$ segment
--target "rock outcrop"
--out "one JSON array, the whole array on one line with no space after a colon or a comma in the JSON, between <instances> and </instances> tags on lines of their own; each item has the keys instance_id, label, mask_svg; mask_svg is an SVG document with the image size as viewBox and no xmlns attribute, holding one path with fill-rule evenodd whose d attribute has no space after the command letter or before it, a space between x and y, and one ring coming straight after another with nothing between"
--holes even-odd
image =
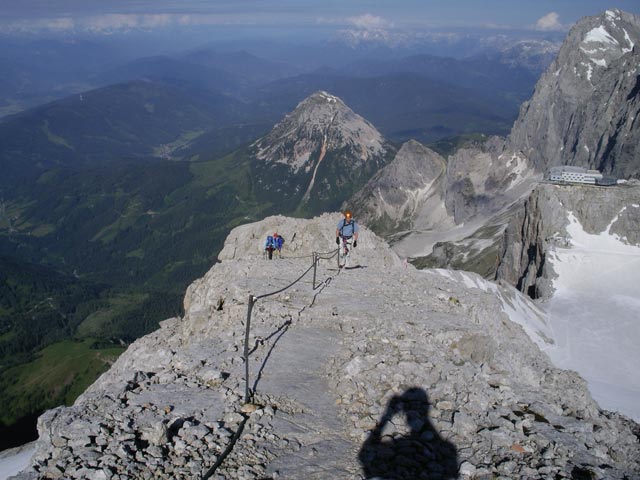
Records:
<instances>
[{"instance_id":1,"label":"rock outcrop","mask_svg":"<svg viewBox=\"0 0 640 480\"><path fill-rule=\"evenodd\" d=\"M452 216L446 211L445 204L444 180L446 173L446 162L440 155L416 141L409 141L404 144L398 152L393 161L380 170L345 206L354 209L358 212L358 218L370 226L380 235L389 235L406 230L417 229L424 230L436 225L440 226L447 225L451 227L455 225Z\"/></svg>"},{"instance_id":2,"label":"rock outcrop","mask_svg":"<svg viewBox=\"0 0 640 480\"><path fill-rule=\"evenodd\" d=\"M376 237L363 226L355 261L359 268L337 269L333 259L320 260L315 286L309 273L289 288L281 291L311 265L309 252L330 250L337 215L326 215L306 222L276 217L233 230L217 264L186 291L184 317L166 320L158 331L136 341L107 372L71 406L48 411L39 421L40 438L32 466L16 478L83 478L106 479L157 478L412 478L630 478L640 475L639 425L620 415L599 410L577 373L557 370L514 320L528 317L525 328L544 331L544 321L534 303L514 289L484 281L475 274L438 270L420 271L403 263ZM275 228L287 238L284 259L265 261L255 244ZM249 298L272 292L279 292L256 301L251 319L248 366L242 361ZM246 384L252 392L251 403L243 402ZM245 366L251 372L245 385Z\"/></svg>"},{"instance_id":3,"label":"rock outcrop","mask_svg":"<svg viewBox=\"0 0 640 480\"><path fill-rule=\"evenodd\" d=\"M349 201L344 204L356 211L357 215L378 233L390 239L399 255L412 258L415 265L422 267L451 267L474 271L490 278L494 276L499 242L514 204L525 199L540 178L522 155L506 149L504 139L492 137L482 144L472 144L460 149L446 161L438 154L414 141L408 142L401 148L394 160L382 169Z\"/></svg>"},{"instance_id":4,"label":"rock outcrop","mask_svg":"<svg viewBox=\"0 0 640 480\"><path fill-rule=\"evenodd\" d=\"M627 185L606 188L592 186L570 185L566 186L546 184L541 184L534 191L528 200L512 217L503 237L499 263L495 277L515 286L521 291L534 298L549 298L553 292L552 283L555 273L546 258L549 249L568 246L566 227L569 223L568 214L572 212L587 233L600 234L610 226L609 232L617 236L632 245L640 245L640 233L637 226L640 222L640 208L629 208L640 203L640 186Z\"/></svg>"},{"instance_id":5,"label":"rock outcrop","mask_svg":"<svg viewBox=\"0 0 640 480\"><path fill-rule=\"evenodd\" d=\"M640 17L617 10L609 10L598 16L582 18L570 31L557 57L539 81L532 99L522 105L520 114L509 137L510 149L523 152L541 172L555 165L575 165L598 169L608 174L613 174L623 178L640 176L640 162L639 158L640 132L638 125L640 110Z\"/></svg>"},{"instance_id":6,"label":"rock outcrop","mask_svg":"<svg viewBox=\"0 0 640 480\"><path fill-rule=\"evenodd\" d=\"M446 208L454 217L456 224L461 224L470 220L480 218L487 219L529 193L539 176L534 173L527 158L518 153L505 148L504 139L497 137L491 137L482 145L460 149L448 159L446 190Z\"/></svg>"}]
</instances>

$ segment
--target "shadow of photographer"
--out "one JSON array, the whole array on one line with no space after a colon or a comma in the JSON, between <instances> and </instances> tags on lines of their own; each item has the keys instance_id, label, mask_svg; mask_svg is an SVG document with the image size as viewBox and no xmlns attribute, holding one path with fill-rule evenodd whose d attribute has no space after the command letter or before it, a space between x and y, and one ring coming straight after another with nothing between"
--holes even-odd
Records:
<instances>
[{"instance_id":1,"label":"shadow of photographer","mask_svg":"<svg viewBox=\"0 0 640 480\"><path fill-rule=\"evenodd\" d=\"M454 479L458 477L458 458L455 446L441 437L429 420L429 403L427 394L422 388L411 388L399 396L395 396L390 400L385 412L363 445L359 453L359 459L364 471L365 478L375 478L395 480L424 479ZM407 426L401 425L403 415Z\"/></svg>"}]
</instances>

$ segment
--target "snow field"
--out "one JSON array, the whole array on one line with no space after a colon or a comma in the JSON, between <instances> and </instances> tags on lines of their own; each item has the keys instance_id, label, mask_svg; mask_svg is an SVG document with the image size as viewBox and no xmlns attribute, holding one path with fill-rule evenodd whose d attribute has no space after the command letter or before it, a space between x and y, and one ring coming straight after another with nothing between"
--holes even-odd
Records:
<instances>
[{"instance_id":1,"label":"snow field","mask_svg":"<svg viewBox=\"0 0 640 480\"><path fill-rule=\"evenodd\" d=\"M555 294L547 305L548 317L555 343L542 347L558 367L575 370L586 379L594 399L605 409L619 411L640 421L640 352L640 265L640 247L625 244L617 235L609 233L616 217L605 231L597 235L586 233L576 217L570 213L567 231L571 241L571 249L557 248L549 253L548 258L557 276L553 283Z\"/></svg>"}]
</instances>

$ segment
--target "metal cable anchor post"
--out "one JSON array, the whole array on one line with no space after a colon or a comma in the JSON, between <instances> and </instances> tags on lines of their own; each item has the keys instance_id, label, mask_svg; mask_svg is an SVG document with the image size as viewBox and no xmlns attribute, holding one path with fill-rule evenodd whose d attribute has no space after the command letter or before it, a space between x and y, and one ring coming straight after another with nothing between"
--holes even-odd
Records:
<instances>
[{"instance_id":1,"label":"metal cable anchor post","mask_svg":"<svg viewBox=\"0 0 640 480\"><path fill-rule=\"evenodd\" d=\"M250 294L249 299L247 313L246 326L244 348L245 374L245 403L249 403L251 399L249 387L249 343L250 325L252 312L254 305L258 298Z\"/></svg>"},{"instance_id":2,"label":"metal cable anchor post","mask_svg":"<svg viewBox=\"0 0 640 480\"><path fill-rule=\"evenodd\" d=\"M313 268L313 278L312 289L315 290L316 286L316 275L318 259L318 255L317 252L313 252L312 254Z\"/></svg>"}]
</instances>

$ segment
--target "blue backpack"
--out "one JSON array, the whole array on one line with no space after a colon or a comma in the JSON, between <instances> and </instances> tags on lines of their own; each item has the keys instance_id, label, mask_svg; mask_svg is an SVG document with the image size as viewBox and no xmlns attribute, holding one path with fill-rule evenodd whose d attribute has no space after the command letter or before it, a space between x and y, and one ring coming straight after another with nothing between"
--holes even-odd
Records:
<instances>
[{"instance_id":1,"label":"blue backpack","mask_svg":"<svg viewBox=\"0 0 640 480\"><path fill-rule=\"evenodd\" d=\"M276 247L273 236L269 235L267 238L265 248L276 248Z\"/></svg>"}]
</instances>

